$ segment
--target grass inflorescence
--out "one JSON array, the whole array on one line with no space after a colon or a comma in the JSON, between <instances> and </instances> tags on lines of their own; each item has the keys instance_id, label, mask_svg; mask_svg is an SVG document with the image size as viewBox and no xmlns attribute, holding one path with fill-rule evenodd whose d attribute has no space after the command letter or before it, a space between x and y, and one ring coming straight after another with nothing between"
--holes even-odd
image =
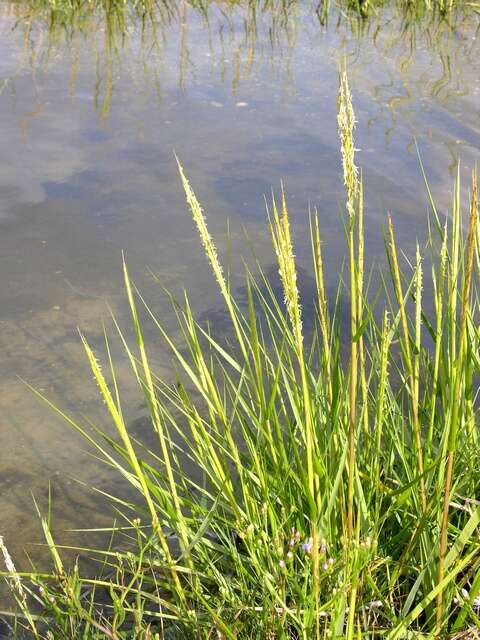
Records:
<instances>
[{"instance_id":1,"label":"grass inflorescence","mask_svg":"<svg viewBox=\"0 0 480 640\"><path fill-rule=\"evenodd\" d=\"M296 261L285 194L270 204L269 221L283 294L280 300L265 273L246 270L246 303L236 300L196 195L179 165L187 202L232 324L227 341L196 320L186 297L181 304L172 299L183 341L174 341L132 283L125 264L124 277L136 340L133 347L118 328L130 366L146 403L157 444L146 447L133 438L124 419L115 369L106 340L105 369L83 336L87 358L118 437L92 432L67 417L138 498L137 503L110 496L123 522L113 527L114 545L104 550L78 549L100 561L97 577L83 576L78 562L69 570L52 535L49 520L41 520L53 561L52 573L18 574L3 542L8 578L20 610L12 627L36 638L281 638L452 637L480 627L480 543L478 383L480 352L478 270L480 266L477 179L473 173L468 211L462 215L459 177L454 185L451 214L442 221L432 198L428 245L417 249L415 258L403 269L390 216L385 231L386 263L382 291L373 308L365 284L363 186L355 161L354 116L347 76L340 75L338 121L345 186L345 214L348 278L340 278L336 300L327 299L320 222L316 211L309 217L316 297L314 330L306 335ZM146 314L173 354L179 377L173 382L157 375L139 318ZM350 325L340 322L339 299L348 298ZM432 314L424 299L433 299Z\"/></svg>"}]
</instances>

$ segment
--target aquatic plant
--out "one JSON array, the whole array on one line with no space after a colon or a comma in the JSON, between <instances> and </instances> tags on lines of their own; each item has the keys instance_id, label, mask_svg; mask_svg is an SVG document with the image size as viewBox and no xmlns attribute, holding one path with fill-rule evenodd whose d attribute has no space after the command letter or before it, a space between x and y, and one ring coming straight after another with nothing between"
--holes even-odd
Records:
<instances>
[{"instance_id":1,"label":"aquatic plant","mask_svg":"<svg viewBox=\"0 0 480 640\"><path fill-rule=\"evenodd\" d=\"M289 65L300 42L299 36L306 26L316 28L316 38L321 39L327 27L342 40L335 46L354 62L364 40L369 40L382 56L395 52L399 68L407 67L421 47L426 46L438 56L442 66L441 77L432 77L428 84L430 93L435 97L448 95L453 88L450 61L461 51L462 58L476 59L475 34L478 27L478 5L467 0L422 0L414 3L403 0L388 3L376 0L327 0L317 5L277 0L220 3L211 1L175 3L170 1L88 2L81 0L24 0L6 5L7 24L23 35L25 54L13 76L0 79L0 93L13 89L15 77L30 66L32 72L47 71L57 63L59 47L71 68L68 90L74 96L79 75L87 60L94 75L92 86L92 106L101 118L108 118L118 83L113 80L121 67L123 74L133 62L141 69L144 86L154 100L163 101L162 83L164 70L160 61L168 58L169 42L174 42L179 33L178 84L181 91L188 90L190 76L197 73L196 29L200 21L209 35L208 44L213 73L228 67L233 94L265 62L285 73L289 83L294 79ZM394 96L389 104L393 110L400 97ZM132 75L132 81L138 82L138 75Z\"/></svg>"},{"instance_id":2,"label":"aquatic plant","mask_svg":"<svg viewBox=\"0 0 480 640\"><path fill-rule=\"evenodd\" d=\"M477 180L474 172L464 234L459 175L454 185L451 214L443 220L428 189L430 208L428 243L408 262L399 257L392 216L388 218L385 240L387 263L380 295L370 296L365 281L363 186L355 162L354 117L347 76L340 75L338 118L346 193L345 220L349 278L341 277L333 300L326 295L320 218L314 211L309 219L316 292L315 329L306 332L286 196L271 202L269 221L283 295L263 271L246 269L246 301L236 299L208 228L206 217L180 165L179 170L187 201L232 326L221 335L195 319L188 300L171 299L183 340L174 340L137 290L124 263L124 278L136 341L134 347L116 325L132 372L148 406L149 423L158 444L148 446L131 435L122 412L120 387L106 337L104 367L83 336L87 358L117 436L85 427L53 406L130 488L132 500L108 495L121 521L111 527L112 543L105 549L77 549L80 558L71 570L62 559L63 547L55 542L48 519L41 519L54 566L51 572L16 573L11 560L7 574L23 608L14 619L28 636L39 638L244 638L403 637L454 636L479 626L480 546L478 381L480 354L478 271L480 267ZM151 361L154 346L145 343L139 307L171 350L178 375L174 381L160 377ZM82 555L98 558L99 572L92 577L81 572ZM340 321L340 304L349 309L349 327ZM425 302L425 288L433 298L433 313Z\"/></svg>"}]
</instances>

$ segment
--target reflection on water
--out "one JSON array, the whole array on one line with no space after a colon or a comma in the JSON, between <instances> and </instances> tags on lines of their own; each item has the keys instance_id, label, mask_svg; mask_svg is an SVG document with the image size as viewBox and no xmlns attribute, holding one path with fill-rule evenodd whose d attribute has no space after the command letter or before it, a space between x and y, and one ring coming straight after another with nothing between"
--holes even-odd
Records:
<instances>
[{"instance_id":1,"label":"reflection on water","mask_svg":"<svg viewBox=\"0 0 480 640\"><path fill-rule=\"evenodd\" d=\"M427 206L414 145L415 136L441 209L449 203L450 178L460 158L462 172L478 161L480 100L479 21L475 12L425 16L386 7L364 21L333 7L327 15L312 4L279 2L275 3L208 3L199 7L187 2L146 7L119 4L115 11L93 13L84 9L47 11L39 3L0 4L0 139L3 147L0 168L0 436L0 504L3 534L13 553L38 536L30 490L45 504L48 482L52 482L58 527L86 525L95 500L69 478L109 488L109 471L80 451L78 438L25 388L19 377L40 388L62 407L106 424L76 333L79 325L99 347L102 341L102 319L110 327L107 303L125 326L128 320L119 270L121 250L125 248L132 273L166 326L174 329L172 314L146 270L147 265L176 293L187 287L196 311L221 327L221 307L184 204L171 151L176 149L205 207L222 256L230 262L235 286L241 285L242 255L250 251L242 233L245 227L257 254L268 268L271 256L262 197L285 179L296 235L296 253L307 264L308 237L306 213L310 202L318 204L332 285L343 260L343 244L337 212L342 189L336 132L337 63L347 57L358 120L359 161L365 171L368 248L373 259L381 256L383 220L388 207L393 213L403 247L408 252L423 229ZM144 409L121 357L121 346L114 343L129 421L141 427ZM157 367L169 371L169 355L152 332Z\"/></svg>"},{"instance_id":2,"label":"reflection on water","mask_svg":"<svg viewBox=\"0 0 480 640\"><path fill-rule=\"evenodd\" d=\"M477 37L480 26L476 12L454 11L444 16L435 11L419 13L413 4L401 4L394 9L379 9L369 21L351 13L341 11L331 14L328 3L318 6L294 2L270 1L260 4L253 2L225 5L214 3L199 6L193 1L170 4L164 0L156 5L103 4L95 11L80 4L52 5L40 2L3 5L2 17L6 27L21 33L25 50L16 62L15 73L30 68L33 81L39 72L45 72L61 60L62 64L69 63L70 71L68 90L73 97L76 93L76 81L85 57L92 63L92 98L95 109L102 116L108 115L118 70L127 63L131 79L142 92L148 92L150 98L161 100L163 81L177 78L179 90L198 80L203 71L230 82L233 94L263 67L268 66L282 83L294 85L293 69L304 46L314 47L317 39L322 38L321 50L329 40L353 64L361 64L367 41L373 54L394 59L396 81L400 79L407 84L402 94L392 96L385 105L393 111L411 100L409 88L410 68L418 66L419 57L426 51L427 63L434 56L438 67L431 76L425 78L428 96L445 100L468 94L468 77L457 73L460 63L471 65L477 62ZM44 106L40 104L26 115L21 125L26 127L28 120L41 114ZM13 78L5 77L0 86L2 92ZM375 82L374 91L382 90Z\"/></svg>"}]
</instances>

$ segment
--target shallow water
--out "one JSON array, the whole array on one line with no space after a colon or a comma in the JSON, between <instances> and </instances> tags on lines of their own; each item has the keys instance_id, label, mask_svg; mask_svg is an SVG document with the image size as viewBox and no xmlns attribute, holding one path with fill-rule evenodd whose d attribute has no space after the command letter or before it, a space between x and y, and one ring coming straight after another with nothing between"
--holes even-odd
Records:
<instances>
[{"instance_id":1,"label":"shallow water","mask_svg":"<svg viewBox=\"0 0 480 640\"><path fill-rule=\"evenodd\" d=\"M345 251L337 210L342 194L336 127L337 66L346 56L356 108L358 159L365 176L367 248L373 261L383 255L382 226L387 210L392 212L401 244L408 254L424 231L428 205L414 142L416 138L432 189L442 212L447 206L458 161L466 184L480 147L480 53L477 15L453 16L450 25L434 20L415 21L387 9L364 25L333 11L325 27L307 2L293 5L289 16L258 11L253 22L253 12L212 3L206 16L182 2L169 16L161 12L143 23L131 16L123 26L107 23L101 15L63 26L51 27L42 13L27 16L23 5L0 5L0 273L0 491L1 533L14 556L40 535L31 492L44 509L51 482L56 530L107 522L111 516L98 507L101 502L73 479L112 490L109 472L85 453L86 445L24 386L23 378L68 411L108 424L79 342L77 327L82 328L96 347L102 345L102 319L110 329L109 306L125 327L128 319L121 279L121 250L125 250L133 276L167 327L174 328L172 313L147 267L174 291L189 290L195 311L221 320L221 306L184 203L173 154L175 148L207 212L209 223L223 256L231 259L234 282L240 284L241 256L248 253L250 242L267 269L273 263L265 220L264 197L284 179L295 230L296 252L301 263L308 267L307 204L318 205L325 243L328 279L333 286ZM145 411L114 342L129 422L138 426ZM168 377L170 356L152 331L156 364ZM29 546L28 551L36 557L42 553Z\"/></svg>"}]
</instances>

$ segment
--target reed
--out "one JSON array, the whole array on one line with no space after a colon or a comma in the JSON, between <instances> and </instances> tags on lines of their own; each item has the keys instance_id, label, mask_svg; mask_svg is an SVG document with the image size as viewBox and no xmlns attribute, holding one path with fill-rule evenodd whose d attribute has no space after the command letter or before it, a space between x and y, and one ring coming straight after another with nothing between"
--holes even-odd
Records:
<instances>
[{"instance_id":1,"label":"reed","mask_svg":"<svg viewBox=\"0 0 480 640\"><path fill-rule=\"evenodd\" d=\"M349 276L347 285L340 276L336 298L327 297L320 217L315 211L309 216L316 303L313 332L306 332L286 196L271 201L270 228L283 296L263 272L245 271L247 302L236 299L207 224L207 219L180 164L179 169L187 203L231 322L227 337L196 320L188 300L171 300L182 340L173 340L135 287L124 265L124 278L136 339L132 345L117 324L117 330L140 393L145 400L156 444L149 446L131 436L121 409L121 393L106 337L104 357L95 354L83 336L85 351L116 437L96 427L95 432L53 406L88 442L96 454L130 486L131 500L108 494L120 522L111 526L112 544L103 549L77 548L79 559L71 570L62 559L65 547L55 541L48 520L41 520L52 559L52 572L17 573L2 541L6 571L20 610L5 617L18 637L99 639L210 638L389 638L453 637L479 627L480 522L478 456L478 391L480 352L478 269L480 265L477 184L473 175L466 237L463 231L459 176L454 184L451 216L441 219L428 190L431 212L429 240L403 266L390 217L387 223L385 281L373 297L365 293L364 193L355 158L354 114L346 74L340 74L338 120L345 189L345 223ZM171 351L177 373L175 381L161 377L152 365L140 320L143 314ZM82 572L82 556L97 558L99 570L93 577ZM341 302L348 299L349 329L340 320Z\"/></svg>"}]
</instances>

